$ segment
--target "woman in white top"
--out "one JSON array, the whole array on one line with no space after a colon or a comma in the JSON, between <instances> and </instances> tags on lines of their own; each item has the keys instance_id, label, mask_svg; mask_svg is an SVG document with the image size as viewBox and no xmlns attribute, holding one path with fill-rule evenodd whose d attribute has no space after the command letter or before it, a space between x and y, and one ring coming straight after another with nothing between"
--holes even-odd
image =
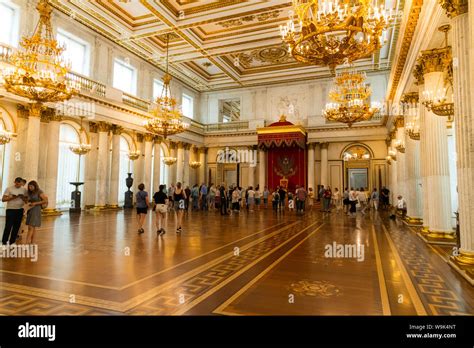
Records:
<instances>
[{"instance_id":1,"label":"woman in white top","mask_svg":"<svg viewBox=\"0 0 474 348\"><path fill-rule=\"evenodd\" d=\"M254 210L255 198L255 191L254 191L252 186L250 186L247 192L248 196L248 202L249 210L252 211Z\"/></svg>"},{"instance_id":2,"label":"woman in white top","mask_svg":"<svg viewBox=\"0 0 474 348\"><path fill-rule=\"evenodd\" d=\"M365 214L367 207L367 195L365 191L364 191L362 187L359 192L358 190L358 194L357 196L361 209L361 213L364 214Z\"/></svg>"},{"instance_id":3,"label":"woman in white top","mask_svg":"<svg viewBox=\"0 0 474 348\"><path fill-rule=\"evenodd\" d=\"M336 207L336 211L338 214L341 208L342 208L341 203L342 202L341 197L341 192L337 189L339 188L335 188L335 189L332 195L332 204Z\"/></svg>"}]
</instances>

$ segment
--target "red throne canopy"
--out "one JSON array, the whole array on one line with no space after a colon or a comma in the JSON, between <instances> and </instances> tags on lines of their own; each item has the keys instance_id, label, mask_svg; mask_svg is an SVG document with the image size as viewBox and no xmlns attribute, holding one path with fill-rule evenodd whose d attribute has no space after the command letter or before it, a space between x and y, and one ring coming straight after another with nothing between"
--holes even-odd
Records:
<instances>
[{"instance_id":1,"label":"red throne canopy","mask_svg":"<svg viewBox=\"0 0 474 348\"><path fill-rule=\"evenodd\" d=\"M267 150L267 180L269 189L272 190L279 186L287 186L288 190L294 191L296 185L302 185L306 187L306 175L307 171L306 164L306 132L304 128L287 121L283 114L278 122L273 123L266 127L257 129L258 137L258 147Z\"/></svg>"}]
</instances>

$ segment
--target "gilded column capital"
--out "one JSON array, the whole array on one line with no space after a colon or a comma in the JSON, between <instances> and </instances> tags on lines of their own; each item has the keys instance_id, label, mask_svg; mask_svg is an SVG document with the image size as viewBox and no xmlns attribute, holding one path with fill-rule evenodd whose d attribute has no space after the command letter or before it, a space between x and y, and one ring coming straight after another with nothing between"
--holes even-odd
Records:
<instances>
[{"instance_id":1,"label":"gilded column capital","mask_svg":"<svg viewBox=\"0 0 474 348\"><path fill-rule=\"evenodd\" d=\"M182 142L178 142L177 144L177 148L179 149L183 149L186 143Z\"/></svg>"},{"instance_id":2,"label":"gilded column capital","mask_svg":"<svg viewBox=\"0 0 474 348\"><path fill-rule=\"evenodd\" d=\"M329 143L327 142L320 142L320 145L321 149L328 149Z\"/></svg>"},{"instance_id":3,"label":"gilded column capital","mask_svg":"<svg viewBox=\"0 0 474 348\"><path fill-rule=\"evenodd\" d=\"M143 136L144 141L147 142L152 142L154 139L155 135L150 133L145 133Z\"/></svg>"},{"instance_id":4,"label":"gilded column capital","mask_svg":"<svg viewBox=\"0 0 474 348\"><path fill-rule=\"evenodd\" d=\"M188 143L184 143L184 145L183 145L185 150L190 150L192 146L192 144Z\"/></svg>"},{"instance_id":5,"label":"gilded column capital","mask_svg":"<svg viewBox=\"0 0 474 348\"><path fill-rule=\"evenodd\" d=\"M97 133L98 131L98 124L94 122L89 122L89 129L90 133Z\"/></svg>"},{"instance_id":6,"label":"gilded column capital","mask_svg":"<svg viewBox=\"0 0 474 348\"><path fill-rule=\"evenodd\" d=\"M309 142L311 143L307 143L307 148L310 149L314 150L316 146L316 143L314 142Z\"/></svg>"},{"instance_id":7,"label":"gilded column capital","mask_svg":"<svg viewBox=\"0 0 474 348\"><path fill-rule=\"evenodd\" d=\"M170 141L169 144L169 148L175 150L173 149L177 149L178 145L176 142L174 142Z\"/></svg>"},{"instance_id":8,"label":"gilded column capital","mask_svg":"<svg viewBox=\"0 0 474 348\"><path fill-rule=\"evenodd\" d=\"M111 127L112 126L108 123L103 121L99 121L97 124L98 133L99 132L104 132L108 133L110 131Z\"/></svg>"},{"instance_id":9,"label":"gilded column capital","mask_svg":"<svg viewBox=\"0 0 474 348\"><path fill-rule=\"evenodd\" d=\"M419 86L422 85L424 85L424 75L422 65L419 63L417 63L414 68L413 73L414 76L416 80L415 84Z\"/></svg>"},{"instance_id":10,"label":"gilded column capital","mask_svg":"<svg viewBox=\"0 0 474 348\"><path fill-rule=\"evenodd\" d=\"M120 135L124 130L125 129L121 126L113 124L111 127L112 134L115 135Z\"/></svg>"},{"instance_id":11,"label":"gilded column capital","mask_svg":"<svg viewBox=\"0 0 474 348\"><path fill-rule=\"evenodd\" d=\"M48 123L53 120L53 118L56 114L56 110L51 108L44 108L46 109L42 110L40 117L41 118L41 122Z\"/></svg>"},{"instance_id":12,"label":"gilded column capital","mask_svg":"<svg viewBox=\"0 0 474 348\"><path fill-rule=\"evenodd\" d=\"M194 146L193 147L192 149L193 153L197 154L198 152L198 147Z\"/></svg>"},{"instance_id":13,"label":"gilded column capital","mask_svg":"<svg viewBox=\"0 0 474 348\"><path fill-rule=\"evenodd\" d=\"M17 117L22 118L23 118L27 119L29 116L29 111L25 106L21 104L17 104Z\"/></svg>"},{"instance_id":14,"label":"gilded column capital","mask_svg":"<svg viewBox=\"0 0 474 348\"><path fill-rule=\"evenodd\" d=\"M401 101L404 103L415 104L419 102L419 93L417 92L409 92L411 93L406 93L402 95Z\"/></svg>"},{"instance_id":15,"label":"gilded column capital","mask_svg":"<svg viewBox=\"0 0 474 348\"><path fill-rule=\"evenodd\" d=\"M255 150L257 150L257 145L251 145L247 147L249 148L248 149L252 151Z\"/></svg>"},{"instance_id":16,"label":"gilded column capital","mask_svg":"<svg viewBox=\"0 0 474 348\"><path fill-rule=\"evenodd\" d=\"M208 148L206 147L201 147L200 149L199 147L199 151L200 155L202 153L207 154Z\"/></svg>"},{"instance_id":17,"label":"gilded column capital","mask_svg":"<svg viewBox=\"0 0 474 348\"><path fill-rule=\"evenodd\" d=\"M422 73L424 75L435 72L448 72L452 64L452 51L450 46L442 48L437 48L429 50L422 51L421 55L418 59L418 64L420 64Z\"/></svg>"},{"instance_id":18,"label":"gilded column capital","mask_svg":"<svg viewBox=\"0 0 474 348\"><path fill-rule=\"evenodd\" d=\"M154 139L154 143L157 144L161 144L161 143L163 140L161 137L157 136L155 136Z\"/></svg>"},{"instance_id":19,"label":"gilded column capital","mask_svg":"<svg viewBox=\"0 0 474 348\"><path fill-rule=\"evenodd\" d=\"M394 124L396 128L400 128L404 127L404 118L401 114L401 116L399 116L395 119Z\"/></svg>"},{"instance_id":20,"label":"gilded column capital","mask_svg":"<svg viewBox=\"0 0 474 348\"><path fill-rule=\"evenodd\" d=\"M468 0L439 0L441 7L445 10L448 17L449 18L453 18L468 12Z\"/></svg>"},{"instance_id":21,"label":"gilded column capital","mask_svg":"<svg viewBox=\"0 0 474 348\"><path fill-rule=\"evenodd\" d=\"M137 133L136 136L136 141L139 143L143 143L144 139L144 135L140 133Z\"/></svg>"}]
</instances>

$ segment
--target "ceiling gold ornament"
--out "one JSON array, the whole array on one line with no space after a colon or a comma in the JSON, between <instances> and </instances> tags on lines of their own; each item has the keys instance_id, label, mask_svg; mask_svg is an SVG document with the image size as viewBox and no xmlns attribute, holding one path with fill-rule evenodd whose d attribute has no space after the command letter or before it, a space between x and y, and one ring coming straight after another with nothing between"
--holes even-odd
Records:
<instances>
[{"instance_id":1,"label":"ceiling gold ornament","mask_svg":"<svg viewBox=\"0 0 474 348\"><path fill-rule=\"evenodd\" d=\"M468 0L439 0L439 2L441 6L446 12L446 13L449 18L453 18L457 16L468 12Z\"/></svg>"},{"instance_id":2,"label":"ceiling gold ornament","mask_svg":"<svg viewBox=\"0 0 474 348\"><path fill-rule=\"evenodd\" d=\"M241 53L237 56L239 60L239 62L248 67L251 67L254 63L275 64L279 64L283 63L294 62L294 60L283 46L276 46L260 49L254 50L249 53Z\"/></svg>"},{"instance_id":3,"label":"ceiling gold ornament","mask_svg":"<svg viewBox=\"0 0 474 348\"><path fill-rule=\"evenodd\" d=\"M337 74L334 80L334 86L329 93L330 103L327 103L323 113L324 117L329 121L345 123L350 127L357 122L370 120L376 113L380 111L380 106L376 103L369 104L369 98L371 94L371 90L365 84L366 75L362 72L348 70Z\"/></svg>"},{"instance_id":4,"label":"ceiling gold ornament","mask_svg":"<svg viewBox=\"0 0 474 348\"><path fill-rule=\"evenodd\" d=\"M404 70L408 55L414 35L418 22L421 9L423 5L423 0L412 0L402 41L397 61L394 68L393 67L394 72L392 77L391 87L388 100L393 100L400 81L401 76ZM420 85L424 83L422 73L419 80L415 74L415 77Z\"/></svg>"},{"instance_id":5,"label":"ceiling gold ornament","mask_svg":"<svg viewBox=\"0 0 474 348\"><path fill-rule=\"evenodd\" d=\"M244 25L242 24L252 22L256 20L259 22L263 22L272 19L278 18L281 12L281 10L275 10L273 11L267 12L254 15L250 15L244 16L239 18L231 19L217 23L217 25L218 25L225 28L229 28Z\"/></svg>"},{"instance_id":6,"label":"ceiling gold ornament","mask_svg":"<svg viewBox=\"0 0 474 348\"><path fill-rule=\"evenodd\" d=\"M292 56L298 61L318 65L328 66L333 75L337 66L363 58L369 57L387 42L387 29L398 15L393 9L386 10L383 5L379 7L373 6L371 0L293 0L293 9L289 14L289 19L286 25L280 27L282 40L288 44Z\"/></svg>"},{"instance_id":7,"label":"ceiling gold ornament","mask_svg":"<svg viewBox=\"0 0 474 348\"><path fill-rule=\"evenodd\" d=\"M23 37L20 43L20 48L10 56L10 63L13 67L5 70L3 74L4 86L7 91L19 96L30 99L33 103L30 108L30 116L39 117L43 108L43 104L49 102L58 102L70 99L75 94L78 92L73 86L73 82L67 79L67 75L71 67L63 60L62 54L66 47L60 46L54 35L51 23L51 18L52 8L47 0L40 0L35 8L39 11L40 18L31 37Z\"/></svg>"},{"instance_id":8,"label":"ceiling gold ornament","mask_svg":"<svg viewBox=\"0 0 474 348\"><path fill-rule=\"evenodd\" d=\"M172 97L170 87L171 76L168 72L169 62L169 39L167 36L166 43L166 71L163 77L163 88L161 94L162 95L155 100L156 106L151 112L151 118L145 122L144 127L150 132L156 135L159 135L166 139L168 136L184 132L189 126L188 124L183 121L183 116L177 105L176 99Z\"/></svg>"}]
</instances>

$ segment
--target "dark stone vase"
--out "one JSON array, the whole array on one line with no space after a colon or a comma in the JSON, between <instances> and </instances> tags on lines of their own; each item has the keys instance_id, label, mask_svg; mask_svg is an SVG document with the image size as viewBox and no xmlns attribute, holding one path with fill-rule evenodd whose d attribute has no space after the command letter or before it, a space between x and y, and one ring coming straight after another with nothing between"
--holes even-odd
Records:
<instances>
[{"instance_id":1,"label":"dark stone vase","mask_svg":"<svg viewBox=\"0 0 474 348\"><path fill-rule=\"evenodd\" d=\"M128 188L128 191L125 192L125 195L124 208L133 208L133 192L129 189L132 187L133 183L132 173L128 173L128 177L125 179L127 188Z\"/></svg>"}]
</instances>

